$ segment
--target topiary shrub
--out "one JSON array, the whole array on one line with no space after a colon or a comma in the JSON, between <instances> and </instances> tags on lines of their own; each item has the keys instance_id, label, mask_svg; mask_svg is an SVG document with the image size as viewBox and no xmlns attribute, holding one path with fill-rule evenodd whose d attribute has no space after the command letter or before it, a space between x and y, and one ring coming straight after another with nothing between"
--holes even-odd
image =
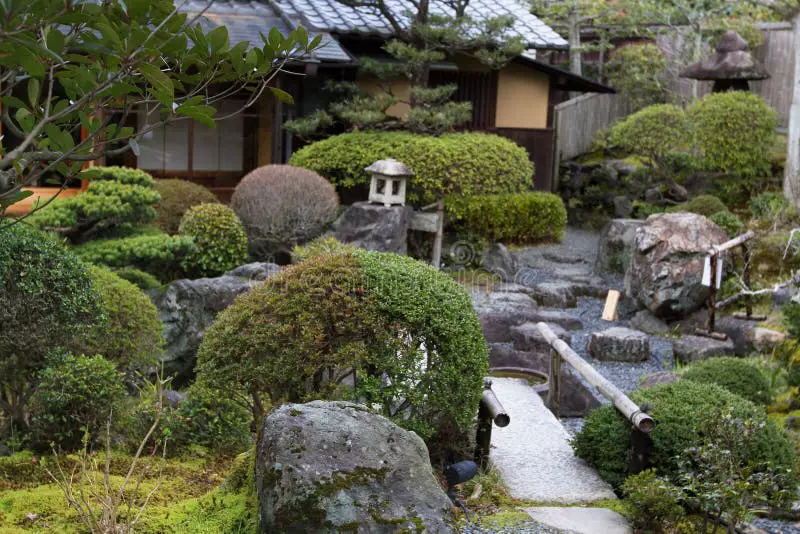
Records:
<instances>
[{"instance_id":1,"label":"topiary shrub","mask_svg":"<svg viewBox=\"0 0 800 534\"><path fill-rule=\"evenodd\" d=\"M107 319L106 324L94 328L79 340L74 350L88 354L99 354L126 370L133 364L154 364L162 351L163 341L162 333L163 327L156 308L149 298L136 286L104 268L93 266L88 269L93 281L93 286L100 298L102 308Z\"/></svg>"},{"instance_id":2,"label":"topiary shrub","mask_svg":"<svg viewBox=\"0 0 800 534\"><path fill-rule=\"evenodd\" d=\"M751 179L740 185L745 193L752 192L755 184L753 179L770 175L770 152L775 139L777 124L777 113L756 94L742 91L730 91L710 94L692 104L688 110L688 115L694 126L696 146L702 153L707 170L732 174Z\"/></svg>"},{"instance_id":3,"label":"topiary shrub","mask_svg":"<svg viewBox=\"0 0 800 534\"><path fill-rule=\"evenodd\" d=\"M715 384L702 383L691 380L680 380L648 389L635 391L630 395L633 401L642 406L655 418L656 425L651 434L653 446L651 453L652 466L661 474L670 477L676 476L678 469L677 460L686 449L704 444L704 414L726 412L737 418L763 422L750 455L757 462L770 462L773 466L794 473L796 469L796 452L793 442L786 432L767 419L763 409ZM598 470L598 474L618 489L626 477L631 453L631 426L613 406L603 406L592 411L586 418L582 429L573 442L576 454Z\"/></svg>"},{"instance_id":4,"label":"topiary shrub","mask_svg":"<svg viewBox=\"0 0 800 534\"><path fill-rule=\"evenodd\" d=\"M664 75L667 65L664 55L657 45L648 43L623 46L614 51L609 64L607 73L609 84L620 92L630 104L635 112L647 106L664 102L666 93Z\"/></svg>"},{"instance_id":5,"label":"topiary shrub","mask_svg":"<svg viewBox=\"0 0 800 534\"><path fill-rule=\"evenodd\" d=\"M618 121L611 127L608 137L610 144L627 152L647 158L655 165L664 170L667 155L685 148L690 143L688 138L691 126L683 109L677 106L669 104L657 104L645 108Z\"/></svg>"},{"instance_id":6,"label":"topiary shrub","mask_svg":"<svg viewBox=\"0 0 800 534\"><path fill-rule=\"evenodd\" d=\"M0 230L0 326L0 404L0 408L16 423L26 426L29 421L25 402L36 388L38 372L43 368L46 356L58 348L69 346L94 326L103 322L102 309L86 267L62 245L40 232L19 223Z\"/></svg>"},{"instance_id":7,"label":"topiary shrub","mask_svg":"<svg viewBox=\"0 0 800 534\"><path fill-rule=\"evenodd\" d=\"M159 194L161 198L154 206L156 213L154 224L164 232L172 235L178 232L181 219L188 209L197 205L209 203L219 203L219 199L209 189L186 180L178 179L158 179L155 183L155 189Z\"/></svg>"},{"instance_id":8,"label":"topiary shrub","mask_svg":"<svg viewBox=\"0 0 800 534\"><path fill-rule=\"evenodd\" d=\"M681 375L684 379L693 380L697 382L717 384L730 392L738 395L756 404L766 405L771 402L769 381L758 366L745 359L733 357L718 357L694 363L684 369Z\"/></svg>"},{"instance_id":9,"label":"topiary shrub","mask_svg":"<svg viewBox=\"0 0 800 534\"><path fill-rule=\"evenodd\" d=\"M124 268L114 271L117 276L132 283L144 291L154 290L160 288L162 284L158 280L157 278L150 274L135 268Z\"/></svg>"},{"instance_id":10,"label":"topiary shrub","mask_svg":"<svg viewBox=\"0 0 800 534\"><path fill-rule=\"evenodd\" d=\"M203 204L189 209L181 221L179 231L181 235L193 238L196 247L183 260L184 271L191 276L207 277L219 275L247 262L248 239L241 222L234 212L226 206L219 204Z\"/></svg>"},{"instance_id":11,"label":"topiary shrub","mask_svg":"<svg viewBox=\"0 0 800 534\"><path fill-rule=\"evenodd\" d=\"M69 354L58 354L49 358L48 364L39 374L39 386L32 400L33 414L32 423L34 439L40 448L47 449L52 441L61 449L69 451L81 448L84 435L88 433L90 441L99 440L110 417L120 405L126 393L120 374L114 364L101 356L76 356Z\"/></svg>"},{"instance_id":12,"label":"topiary shrub","mask_svg":"<svg viewBox=\"0 0 800 534\"><path fill-rule=\"evenodd\" d=\"M684 211L709 217L717 213L729 210L727 206L716 196L705 194L707 195L700 195L691 199L686 203L680 206L678 206L676 211Z\"/></svg>"},{"instance_id":13,"label":"topiary shrub","mask_svg":"<svg viewBox=\"0 0 800 534\"><path fill-rule=\"evenodd\" d=\"M252 255L257 258L267 258L276 252L288 252L295 246L306 242L320 235L336 215L339 203L338 196L330 183L313 171L288 165L268 165L256 169L243 178L236 188L231 200L231 206L242 221L246 230Z\"/></svg>"},{"instance_id":14,"label":"topiary shrub","mask_svg":"<svg viewBox=\"0 0 800 534\"><path fill-rule=\"evenodd\" d=\"M546 240L558 241L562 238L567 221L567 213L562 200L555 194L539 192L467 197L450 197L445 204L446 211L452 223L457 229L485 238L490 241L520 244L528 244Z\"/></svg>"},{"instance_id":15,"label":"topiary shrub","mask_svg":"<svg viewBox=\"0 0 800 534\"><path fill-rule=\"evenodd\" d=\"M729 211L720 211L710 216L709 220L719 226L731 237L737 236L745 230L745 225L739 217Z\"/></svg>"},{"instance_id":16,"label":"topiary shrub","mask_svg":"<svg viewBox=\"0 0 800 534\"><path fill-rule=\"evenodd\" d=\"M257 422L261 421L265 403L297 402L318 398L342 398L358 400L425 437L438 452L453 446L451 433L470 426L476 410L487 365L487 348L469 298L463 288L442 272L407 257L358 250L352 253L322 254L284 270L235 300L206 332L198 354L198 381L247 402Z\"/></svg>"},{"instance_id":17,"label":"topiary shrub","mask_svg":"<svg viewBox=\"0 0 800 534\"><path fill-rule=\"evenodd\" d=\"M90 180L87 190L74 197L57 199L45 208L36 212L29 218L29 222L37 227L62 234L74 243L80 243L102 236L106 236L113 232L127 229L134 225L148 223L157 215L153 205L159 201L161 195L156 191L154 178L145 171L123 167L95 167L82 173L82 177Z\"/></svg>"},{"instance_id":18,"label":"topiary shrub","mask_svg":"<svg viewBox=\"0 0 800 534\"><path fill-rule=\"evenodd\" d=\"M348 188L369 183L370 177L364 168L381 159L392 158L407 164L415 173L409 184L408 199L412 205L422 206L452 194L467 196L521 192L532 188L533 168L526 150L509 140L498 136L480 133L447 134L437 137L400 132L356 132L338 135L311 144L294 153L289 163L315 171L327 179L338 188Z\"/></svg>"},{"instance_id":19,"label":"topiary shrub","mask_svg":"<svg viewBox=\"0 0 800 534\"><path fill-rule=\"evenodd\" d=\"M193 238L188 236L170 236L166 234L148 234L116 239L107 239L92 241L71 249L79 258L86 262L114 268L133 267L151 274L164 283L168 282L182 275L182 261L191 254L196 253L197 248Z\"/></svg>"}]
</instances>

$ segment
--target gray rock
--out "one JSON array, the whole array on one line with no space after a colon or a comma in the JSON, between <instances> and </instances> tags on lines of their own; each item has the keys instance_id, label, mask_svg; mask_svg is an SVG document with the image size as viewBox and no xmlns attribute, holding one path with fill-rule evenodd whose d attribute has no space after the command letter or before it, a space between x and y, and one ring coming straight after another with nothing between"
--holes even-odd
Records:
<instances>
[{"instance_id":1,"label":"gray rock","mask_svg":"<svg viewBox=\"0 0 800 534\"><path fill-rule=\"evenodd\" d=\"M498 276L502 280L509 282L514 280L517 270L517 263L515 258L503 244L498 243L494 243L484 251L481 264L483 269Z\"/></svg>"},{"instance_id":2,"label":"gray rock","mask_svg":"<svg viewBox=\"0 0 800 534\"><path fill-rule=\"evenodd\" d=\"M534 520L549 527L575 534L629 534L633 532L630 526L623 516L609 509L599 508L562 507L539 507L523 509Z\"/></svg>"},{"instance_id":3,"label":"gray rock","mask_svg":"<svg viewBox=\"0 0 800 534\"><path fill-rule=\"evenodd\" d=\"M538 330L535 323L527 323L511 327L510 334L515 350L544 353L549 352L550 346ZM571 341L571 334L561 327L554 324L548 324L556 336L569 344Z\"/></svg>"},{"instance_id":4,"label":"gray rock","mask_svg":"<svg viewBox=\"0 0 800 534\"><path fill-rule=\"evenodd\" d=\"M646 190L644 196L645 202L653 204L659 203L663 201L663 194L659 189L655 188L651 188Z\"/></svg>"},{"instance_id":5,"label":"gray rock","mask_svg":"<svg viewBox=\"0 0 800 534\"><path fill-rule=\"evenodd\" d=\"M585 417L590 410L601 404L594 395L584 384L570 365L562 365L561 369L560 394L560 417ZM548 377L550 370L550 357L549 352L531 352L515 350L507 345L495 343L490 345L490 354L489 358L490 368L513 368L535 372ZM539 387L538 391L543 398L547 396L547 387Z\"/></svg>"},{"instance_id":6,"label":"gray rock","mask_svg":"<svg viewBox=\"0 0 800 534\"><path fill-rule=\"evenodd\" d=\"M729 238L724 231L705 217L691 213L654 214L636 232L633 251L625 278L626 294L636 299L642 307L663 318L681 318L700 308L708 297L709 289L701 284L706 253L713 246L723 243Z\"/></svg>"},{"instance_id":7,"label":"gray rock","mask_svg":"<svg viewBox=\"0 0 800 534\"><path fill-rule=\"evenodd\" d=\"M280 266L273 263L256 262L254 263L246 264L238 267L226 273L224 275L245 278L251 280L262 281L267 279L280 270Z\"/></svg>"},{"instance_id":8,"label":"gray rock","mask_svg":"<svg viewBox=\"0 0 800 534\"><path fill-rule=\"evenodd\" d=\"M188 397L186 393L174 390L164 390L163 393L164 403L168 406L172 407L176 407Z\"/></svg>"},{"instance_id":9,"label":"gray rock","mask_svg":"<svg viewBox=\"0 0 800 534\"><path fill-rule=\"evenodd\" d=\"M588 343L588 351L593 358L603 361L636 362L647 360L650 355L649 337L640 331L622 327L613 327L603 331L592 333Z\"/></svg>"},{"instance_id":10,"label":"gray rock","mask_svg":"<svg viewBox=\"0 0 800 534\"><path fill-rule=\"evenodd\" d=\"M619 176L627 176L635 172L638 168L637 166L627 162L623 160L607 160L605 163L605 167L615 170Z\"/></svg>"},{"instance_id":11,"label":"gray rock","mask_svg":"<svg viewBox=\"0 0 800 534\"><path fill-rule=\"evenodd\" d=\"M732 316L726 316L718 319L715 324L715 330L727 334L734 345L735 355L742 356L746 356L755 351L769 350L779 345L785 341L786 337L784 333L779 332L758 326L758 322L739 319Z\"/></svg>"},{"instance_id":12,"label":"gray rock","mask_svg":"<svg viewBox=\"0 0 800 534\"><path fill-rule=\"evenodd\" d=\"M553 282L546 282L537 284L531 288L531 295L538 304L543 306L557 308L571 308L577 306L577 296L575 290L575 284L564 281L557 281Z\"/></svg>"},{"instance_id":13,"label":"gray rock","mask_svg":"<svg viewBox=\"0 0 800 534\"><path fill-rule=\"evenodd\" d=\"M538 307L535 301L525 293L511 292L496 292L472 291L472 296L474 308L479 317L483 332L487 342L508 342L510 338L510 327L537 320L536 311Z\"/></svg>"},{"instance_id":14,"label":"gray rock","mask_svg":"<svg viewBox=\"0 0 800 534\"><path fill-rule=\"evenodd\" d=\"M673 352L676 360L685 364L720 356L733 356L735 352L734 344L732 340L722 341L701 336L694 336L688 335L682 337L673 344Z\"/></svg>"},{"instance_id":15,"label":"gray rock","mask_svg":"<svg viewBox=\"0 0 800 534\"><path fill-rule=\"evenodd\" d=\"M217 315L231 304L237 296L259 283L266 275L267 269L258 269L243 266L247 269L231 271L240 273L249 272L260 279L252 280L238 276L224 275L218 278L186 279L173 282L157 292L149 294L158 310L159 317L164 325L165 351L162 357L165 375L175 375L173 383L177 386L185 385L193 379L197 353L205 331L213 322ZM271 269L269 273L274 274L278 269Z\"/></svg>"},{"instance_id":16,"label":"gray rock","mask_svg":"<svg viewBox=\"0 0 800 534\"><path fill-rule=\"evenodd\" d=\"M597 270L601 272L610 272L623 273L628 265L633 247L636 230L644 224L643 220L629 219L614 219L607 224L601 234L598 250L596 265Z\"/></svg>"},{"instance_id":17,"label":"gray rock","mask_svg":"<svg viewBox=\"0 0 800 534\"><path fill-rule=\"evenodd\" d=\"M774 348L785 342L787 335L784 333L761 327L755 327L751 332L751 339L755 349L760 351L769 350Z\"/></svg>"},{"instance_id":18,"label":"gray rock","mask_svg":"<svg viewBox=\"0 0 800 534\"><path fill-rule=\"evenodd\" d=\"M407 254L407 235L412 209L407 206L396 206L388 207L367 202L357 202L348 207L333 224L329 234L344 243L349 243L365 249L402 254Z\"/></svg>"},{"instance_id":19,"label":"gray rock","mask_svg":"<svg viewBox=\"0 0 800 534\"><path fill-rule=\"evenodd\" d=\"M630 198L624 195L619 195L614 197L613 202L615 217L620 218L624 218L628 217L632 214L633 210L633 206L632 202Z\"/></svg>"},{"instance_id":20,"label":"gray rock","mask_svg":"<svg viewBox=\"0 0 800 534\"><path fill-rule=\"evenodd\" d=\"M785 288L777 291L772 294L772 305L773 309L780 308L792 301L792 300L797 294L797 289L793 288Z\"/></svg>"},{"instance_id":21,"label":"gray rock","mask_svg":"<svg viewBox=\"0 0 800 534\"><path fill-rule=\"evenodd\" d=\"M654 315L648 310L640 310L630 319L630 327L645 333L652 335L664 335L668 334L670 330L669 326L665 322Z\"/></svg>"},{"instance_id":22,"label":"gray rock","mask_svg":"<svg viewBox=\"0 0 800 534\"><path fill-rule=\"evenodd\" d=\"M7 457L12 455L12 452L10 448L3 444L0 444L0 457Z\"/></svg>"},{"instance_id":23,"label":"gray rock","mask_svg":"<svg viewBox=\"0 0 800 534\"><path fill-rule=\"evenodd\" d=\"M530 322L544 322L557 325L567 330L583 330L583 323L579 318L559 310L552 310L540 309L533 314L534 319Z\"/></svg>"},{"instance_id":24,"label":"gray rock","mask_svg":"<svg viewBox=\"0 0 800 534\"><path fill-rule=\"evenodd\" d=\"M661 371L645 376L640 385L641 389L651 388L661 384L669 384L677 381L680 377L675 373L667 371Z\"/></svg>"},{"instance_id":25,"label":"gray rock","mask_svg":"<svg viewBox=\"0 0 800 534\"><path fill-rule=\"evenodd\" d=\"M364 406L350 403L313 401L307 404L288 404L274 410L264 420L256 450L255 469L261 532L333 532L387 533L416 530L420 526L431 532L454 532L447 522L452 516L452 504L443 491L432 469L425 444L415 433L402 429L387 419L371 412Z\"/></svg>"}]
</instances>

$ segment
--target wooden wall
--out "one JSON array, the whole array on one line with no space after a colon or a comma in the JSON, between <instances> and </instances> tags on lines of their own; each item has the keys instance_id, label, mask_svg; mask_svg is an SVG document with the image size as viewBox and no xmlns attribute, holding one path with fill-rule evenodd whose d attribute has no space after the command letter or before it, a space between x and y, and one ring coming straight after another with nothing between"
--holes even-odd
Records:
<instances>
[{"instance_id":1,"label":"wooden wall","mask_svg":"<svg viewBox=\"0 0 800 534\"><path fill-rule=\"evenodd\" d=\"M590 151L597 132L610 126L614 121L629 114L631 107L619 94L586 94L559 104L555 108L555 133L558 155L558 160L563 161L571 159Z\"/></svg>"},{"instance_id":2,"label":"wooden wall","mask_svg":"<svg viewBox=\"0 0 800 534\"><path fill-rule=\"evenodd\" d=\"M551 191L553 187L553 180L554 132L552 128L533 129L529 128L496 128L490 132L512 140L528 150L535 167L534 186L535 190Z\"/></svg>"}]
</instances>

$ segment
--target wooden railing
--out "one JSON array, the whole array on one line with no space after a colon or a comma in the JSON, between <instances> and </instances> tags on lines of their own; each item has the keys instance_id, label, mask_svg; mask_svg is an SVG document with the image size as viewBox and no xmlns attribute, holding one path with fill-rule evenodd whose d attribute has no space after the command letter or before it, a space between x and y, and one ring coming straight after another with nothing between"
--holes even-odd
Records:
<instances>
[{"instance_id":1,"label":"wooden railing","mask_svg":"<svg viewBox=\"0 0 800 534\"><path fill-rule=\"evenodd\" d=\"M603 396L612 402L615 407L633 426L632 440L633 446L633 454L629 469L631 473L639 472L647 467L650 444L649 433L653 430L655 423L654 419L646 413L623 392L603 376L590 364L581 357L564 341L559 338L546 323L541 322L536 325L538 330L550 347L550 359L549 386L547 400L548 407L558 418L560 410L560 386L562 362L566 361L591 385L595 387Z\"/></svg>"}]
</instances>

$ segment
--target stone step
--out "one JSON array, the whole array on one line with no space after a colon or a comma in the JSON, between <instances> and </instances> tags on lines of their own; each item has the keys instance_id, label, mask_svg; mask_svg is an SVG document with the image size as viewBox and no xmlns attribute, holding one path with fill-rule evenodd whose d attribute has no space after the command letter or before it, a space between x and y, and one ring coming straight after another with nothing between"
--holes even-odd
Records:
<instances>
[{"instance_id":1,"label":"stone step","mask_svg":"<svg viewBox=\"0 0 800 534\"><path fill-rule=\"evenodd\" d=\"M625 518L618 513L608 509L602 508L560 507L537 507L522 509L535 521L543 525L562 531L579 534L631 534L632 530Z\"/></svg>"},{"instance_id":2,"label":"stone step","mask_svg":"<svg viewBox=\"0 0 800 534\"><path fill-rule=\"evenodd\" d=\"M507 486L511 496L515 498L551 504L575 504L592 502L602 499L616 499L615 495L610 486L600 478L598 474L583 461L575 456L570 443L570 435L526 380L511 378L493 378L493 389L511 418L511 424L504 428L493 428L490 459Z\"/></svg>"}]
</instances>

